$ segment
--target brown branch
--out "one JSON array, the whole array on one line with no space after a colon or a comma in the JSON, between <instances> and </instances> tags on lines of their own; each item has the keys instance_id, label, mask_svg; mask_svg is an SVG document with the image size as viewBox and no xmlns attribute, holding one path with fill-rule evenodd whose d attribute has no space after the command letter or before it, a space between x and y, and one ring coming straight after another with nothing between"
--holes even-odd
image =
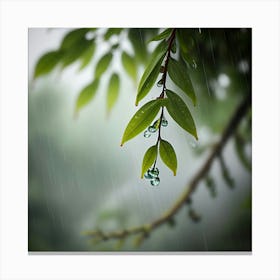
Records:
<instances>
[{"instance_id":1,"label":"brown branch","mask_svg":"<svg viewBox=\"0 0 280 280\"><path fill-rule=\"evenodd\" d=\"M164 214L159 218L151 222L151 223L132 228L121 230L123 231L114 231L106 233L101 231L90 231L85 234L91 237L95 237L101 240L116 239L122 239L132 235L141 234L143 237L143 239L153 230L165 223L171 221L176 214L185 204L189 199L191 195L196 189L199 182L203 179L210 169L213 162L215 158L219 156L223 148L231 136L235 131L251 105L251 96L252 95L248 94L241 104L237 108L229 121L222 134L219 142L213 147L212 151L202 166L194 176L188 185L187 189L182 194L172 207Z\"/></svg>"},{"instance_id":2,"label":"brown branch","mask_svg":"<svg viewBox=\"0 0 280 280\"><path fill-rule=\"evenodd\" d=\"M170 222L176 214L186 203L190 198L191 194L195 191L197 187L199 182L205 177L210 169L215 158L219 156L221 152L228 140L235 132L239 124L245 115L247 111L251 106L251 94L248 94L238 107L236 109L229 121L222 134L219 142L213 147L212 151L202 166L198 171L193 177L188 185L187 189L182 194L179 198L169 210L159 218L151 222L151 223L132 228L122 230L122 231L103 232L99 230L95 231L90 231L85 234L87 235L101 240L116 239L122 239L132 235L141 234L141 241L150 234L150 232L154 230L161 225Z\"/></svg>"}]
</instances>

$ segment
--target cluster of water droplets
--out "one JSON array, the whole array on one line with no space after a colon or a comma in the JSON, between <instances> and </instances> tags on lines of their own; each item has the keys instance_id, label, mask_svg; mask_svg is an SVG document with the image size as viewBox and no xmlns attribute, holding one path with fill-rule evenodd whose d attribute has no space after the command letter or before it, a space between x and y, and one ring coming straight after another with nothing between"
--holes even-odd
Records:
<instances>
[{"instance_id":1,"label":"cluster of water droplets","mask_svg":"<svg viewBox=\"0 0 280 280\"><path fill-rule=\"evenodd\" d=\"M151 168L146 172L144 176L146 179L150 180L151 185L154 186L158 186L160 182L160 178L158 177L159 175L159 169L156 167L152 167L154 168Z\"/></svg>"},{"instance_id":2,"label":"cluster of water droplets","mask_svg":"<svg viewBox=\"0 0 280 280\"><path fill-rule=\"evenodd\" d=\"M160 119L159 119L157 120L153 123L153 124L149 126L147 130L145 130L144 135L145 138L149 138L150 137L152 133L154 133L158 130L160 122ZM168 122L164 117L161 121L161 125L162 127L166 127L168 126Z\"/></svg>"}]
</instances>

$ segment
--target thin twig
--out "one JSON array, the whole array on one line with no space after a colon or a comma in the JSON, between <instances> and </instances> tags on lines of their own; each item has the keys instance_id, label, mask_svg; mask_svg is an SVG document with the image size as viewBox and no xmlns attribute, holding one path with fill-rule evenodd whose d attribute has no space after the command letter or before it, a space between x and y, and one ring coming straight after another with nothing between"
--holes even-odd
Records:
<instances>
[{"instance_id":1,"label":"thin twig","mask_svg":"<svg viewBox=\"0 0 280 280\"><path fill-rule=\"evenodd\" d=\"M222 150L230 137L233 135L242 119L246 114L247 110L251 107L251 94L248 94L245 98L237 108L230 119L221 136L220 141L213 147L212 151L202 166L198 171L193 177L187 186L186 190L182 194L179 198L174 204L167 212L157 219L147 224L142 225L137 227L125 229L120 231L105 232L99 231L90 231L85 234L91 237L95 237L101 240L118 239L122 239L132 235L141 234L144 238L154 230L160 226L171 221L176 214L186 203L190 198L191 194L195 191L198 186L198 184L207 174L210 169L215 158L219 156Z\"/></svg>"}]
</instances>

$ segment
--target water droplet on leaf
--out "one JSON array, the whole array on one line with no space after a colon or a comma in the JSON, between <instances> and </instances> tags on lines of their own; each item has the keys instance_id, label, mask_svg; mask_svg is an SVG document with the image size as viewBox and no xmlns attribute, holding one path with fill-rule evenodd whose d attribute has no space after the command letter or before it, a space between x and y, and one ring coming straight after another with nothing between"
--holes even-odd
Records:
<instances>
[{"instance_id":1,"label":"water droplet on leaf","mask_svg":"<svg viewBox=\"0 0 280 280\"><path fill-rule=\"evenodd\" d=\"M195 60L193 58L192 63L192 67L195 69L197 69L197 64Z\"/></svg>"},{"instance_id":2,"label":"water droplet on leaf","mask_svg":"<svg viewBox=\"0 0 280 280\"><path fill-rule=\"evenodd\" d=\"M149 126L148 128L148 132L153 133L157 131L157 128L153 126Z\"/></svg>"},{"instance_id":3,"label":"water droplet on leaf","mask_svg":"<svg viewBox=\"0 0 280 280\"><path fill-rule=\"evenodd\" d=\"M150 171L149 174L151 174L152 177L155 178L159 175L159 169L156 167L150 170L148 171Z\"/></svg>"}]
</instances>

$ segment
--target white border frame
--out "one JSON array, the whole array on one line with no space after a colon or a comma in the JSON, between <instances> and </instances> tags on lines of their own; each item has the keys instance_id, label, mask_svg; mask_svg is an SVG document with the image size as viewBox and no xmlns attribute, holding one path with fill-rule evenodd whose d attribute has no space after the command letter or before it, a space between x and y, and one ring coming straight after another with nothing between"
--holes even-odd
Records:
<instances>
[{"instance_id":1,"label":"white border frame","mask_svg":"<svg viewBox=\"0 0 280 280\"><path fill-rule=\"evenodd\" d=\"M1 209L0 262L0 279L6 279L224 279L280 279L279 236L279 196L279 76L279 1L273 1L172 1L38 1L1 1L0 11L1 29L1 82L1 182L0 205ZM27 104L28 50L27 33L29 27L73 27L76 26L88 26L97 27L106 26L135 27L139 26L156 27L174 26L181 27L253 27L253 251L252 255L121 255L28 255L27 242Z\"/></svg>"}]
</instances>

